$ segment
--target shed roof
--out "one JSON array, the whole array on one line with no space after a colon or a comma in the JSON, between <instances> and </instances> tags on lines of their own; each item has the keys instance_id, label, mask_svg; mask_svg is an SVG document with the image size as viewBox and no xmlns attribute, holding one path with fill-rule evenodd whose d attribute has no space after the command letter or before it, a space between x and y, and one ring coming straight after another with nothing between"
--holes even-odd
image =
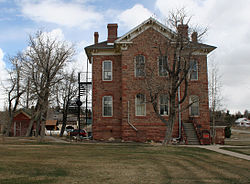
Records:
<instances>
[{"instance_id":1,"label":"shed roof","mask_svg":"<svg viewBox=\"0 0 250 184\"><path fill-rule=\"evenodd\" d=\"M56 126L57 124L57 120L46 120L46 126Z\"/></svg>"}]
</instances>

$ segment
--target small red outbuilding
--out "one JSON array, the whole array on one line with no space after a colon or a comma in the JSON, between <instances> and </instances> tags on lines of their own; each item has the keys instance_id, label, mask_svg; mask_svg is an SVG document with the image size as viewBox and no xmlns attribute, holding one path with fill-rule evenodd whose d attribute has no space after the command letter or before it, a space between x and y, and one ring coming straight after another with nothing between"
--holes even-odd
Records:
<instances>
[{"instance_id":1,"label":"small red outbuilding","mask_svg":"<svg viewBox=\"0 0 250 184\"><path fill-rule=\"evenodd\" d=\"M14 115L11 131L11 136L25 136L31 119L31 115L27 112L23 111L25 110L21 110L19 111ZM34 124L32 128L33 130L34 126Z\"/></svg>"}]
</instances>

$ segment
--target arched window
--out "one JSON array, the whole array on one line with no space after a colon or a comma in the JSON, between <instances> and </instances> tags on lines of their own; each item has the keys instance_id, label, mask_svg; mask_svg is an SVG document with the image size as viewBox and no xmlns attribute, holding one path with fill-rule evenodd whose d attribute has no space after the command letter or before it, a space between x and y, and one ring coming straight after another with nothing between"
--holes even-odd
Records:
<instances>
[{"instance_id":1,"label":"arched window","mask_svg":"<svg viewBox=\"0 0 250 184\"><path fill-rule=\"evenodd\" d=\"M112 81L112 61L108 60L104 61L103 60L102 67L102 77L103 81Z\"/></svg>"},{"instance_id":2,"label":"arched window","mask_svg":"<svg viewBox=\"0 0 250 184\"><path fill-rule=\"evenodd\" d=\"M140 94L140 93L136 95L135 102L135 110L136 116L145 116L146 114L146 99L144 94Z\"/></svg>"},{"instance_id":3,"label":"arched window","mask_svg":"<svg viewBox=\"0 0 250 184\"><path fill-rule=\"evenodd\" d=\"M145 75L145 57L142 55L137 55L135 58L135 76L137 77L141 77Z\"/></svg>"},{"instance_id":4,"label":"arched window","mask_svg":"<svg viewBox=\"0 0 250 184\"><path fill-rule=\"evenodd\" d=\"M189 111L190 111L190 116L199 116L199 97L194 95L193 95L189 97L189 104L191 104Z\"/></svg>"}]
</instances>

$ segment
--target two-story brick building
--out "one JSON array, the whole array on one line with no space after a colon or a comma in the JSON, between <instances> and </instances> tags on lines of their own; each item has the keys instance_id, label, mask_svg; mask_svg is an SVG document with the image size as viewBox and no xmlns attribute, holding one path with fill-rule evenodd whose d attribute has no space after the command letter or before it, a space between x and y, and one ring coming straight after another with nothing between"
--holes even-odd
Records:
<instances>
[{"instance_id":1,"label":"two-story brick building","mask_svg":"<svg viewBox=\"0 0 250 184\"><path fill-rule=\"evenodd\" d=\"M159 77L164 75L164 59L160 59L159 50L155 48L156 44L164 47L166 41L172 39L174 32L153 18L150 18L121 37L117 37L118 24L108 24L108 36L107 41L102 42L98 42L98 33L94 32L94 44L85 48L89 61L92 65L92 83L93 87L92 96L93 120L93 138L97 140L106 140L110 138L119 139L126 141L139 141L143 142L149 140L162 141L165 135L166 125L156 116L150 103L146 103L147 95L141 92L138 87L144 72L137 66L149 65L153 63L157 63ZM194 124L197 129L198 136L201 144L204 144L203 137L208 138L210 129L209 120L208 91L207 62L207 56L215 47L199 43L199 49L192 55L193 68L190 77L188 95L182 106L186 106L195 99L199 99L199 102L192 103L190 108L181 112L179 121L175 123L173 138L183 139L185 132L182 127L183 122ZM159 113L168 120L168 99L163 96L159 96ZM188 35L188 26L182 26L184 33ZM197 42L197 35L193 34L191 42ZM180 89L180 95L183 95L183 89Z\"/></svg>"}]
</instances>

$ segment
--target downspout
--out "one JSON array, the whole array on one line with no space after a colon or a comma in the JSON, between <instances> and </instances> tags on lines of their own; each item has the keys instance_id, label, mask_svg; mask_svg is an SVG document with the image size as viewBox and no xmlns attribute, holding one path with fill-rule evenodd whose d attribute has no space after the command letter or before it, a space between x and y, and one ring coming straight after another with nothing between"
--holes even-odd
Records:
<instances>
[{"instance_id":1,"label":"downspout","mask_svg":"<svg viewBox=\"0 0 250 184\"><path fill-rule=\"evenodd\" d=\"M181 109L179 101L180 103L180 85L178 88L178 116L179 130L179 135L177 139L181 139Z\"/></svg>"},{"instance_id":2,"label":"downspout","mask_svg":"<svg viewBox=\"0 0 250 184\"><path fill-rule=\"evenodd\" d=\"M138 130L134 125L130 123L130 113L129 115L130 104L128 100L128 107L127 112L128 110L128 116L127 121L128 119L127 123L137 132Z\"/></svg>"}]
</instances>

